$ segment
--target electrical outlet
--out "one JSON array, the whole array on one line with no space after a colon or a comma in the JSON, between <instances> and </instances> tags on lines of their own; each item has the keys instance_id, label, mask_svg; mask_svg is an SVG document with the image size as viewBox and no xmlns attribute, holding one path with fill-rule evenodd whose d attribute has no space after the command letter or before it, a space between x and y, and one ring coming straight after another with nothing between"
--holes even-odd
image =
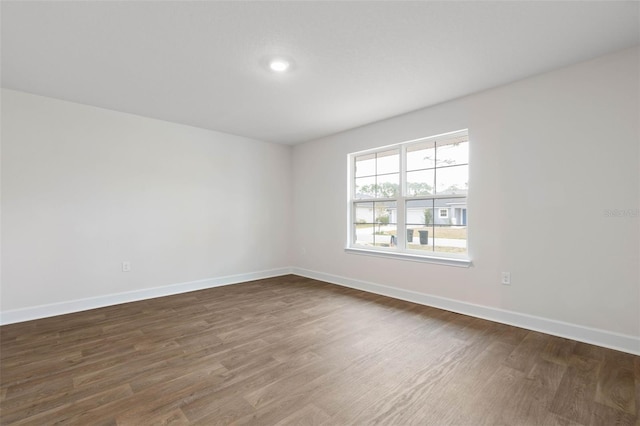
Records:
<instances>
[{"instance_id":1,"label":"electrical outlet","mask_svg":"<svg viewBox=\"0 0 640 426\"><path fill-rule=\"evenodd\" d=\"M501 283L504 285L511 285L511 276L510 272L502 272L501 277Z\"/></svg>"},{"instance_id":2,"label":"electrical outlet","mask_svg":"<svg viewBox=\"0 0 640 426\"><path fill-rule=\"evenodd\" d=\"M123 272L127 272L131 271L131 262L129 261L123 261L122 264L122 270Z\"/></svg>"}]
</instances>

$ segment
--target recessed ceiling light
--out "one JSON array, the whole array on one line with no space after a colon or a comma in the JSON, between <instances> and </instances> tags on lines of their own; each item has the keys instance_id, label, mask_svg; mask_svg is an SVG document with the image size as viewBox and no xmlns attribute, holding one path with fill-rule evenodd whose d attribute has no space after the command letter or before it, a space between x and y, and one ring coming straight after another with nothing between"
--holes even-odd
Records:
<instances>
[{"instance_id":1,"label":"recessed ceiling light","mask_svg":"<svg viewBox=\"0 0 640 426\"><path fill-rule=\"evenodd\" d=\"M269 63L269 67L272 71L277 72L283 72L287 71L290 67L290 62L284 59L272 59Z\"/></svg>"}]
</instances>

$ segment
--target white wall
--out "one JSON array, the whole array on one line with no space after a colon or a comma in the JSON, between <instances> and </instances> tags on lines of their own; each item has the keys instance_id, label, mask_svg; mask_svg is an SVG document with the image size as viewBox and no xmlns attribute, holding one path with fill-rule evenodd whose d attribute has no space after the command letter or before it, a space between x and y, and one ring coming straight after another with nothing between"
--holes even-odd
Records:
<instances>
[{"instance_id":1,"label":"white wall","mask_svg":"<svg viewBox=\"0 0 640 426\"><path fill-rule=\"evenodd\" d=\"M290 262L286 238L291 208L291 148L230 135L52 99L9 90L2 90L2 270L1 311L8 311L206 279L288 267ZM123 260L132 261L132 272L120 272Z\"/></svg>"},{"instance_id":2,"label":"white wall","mask_svg":"<svg viewBox=\"0 0 640 426\"><path fill-rule=\"evenodd\" d=\"M2 272L0 313L133 291L146 296L145 289L228 276L245 277L261 271L280 273L292 265L295 271L383 285L415 294L493 308L625 335L621 347L640 353L640 222L639 216L607 217L605 210L634 210L640 208L639 50L632 49L294 147L275 145L250 139L2 89ZM349 254L344 251L346 237L347 153L465 128L470 130L469 250L474 266L461 268ZM499 285L500 271L512 272L512 287ZM120 270L122 260L131 260L133 271L124 273ZM70 310L84 306L68 304Z\"/></svg>"},{"instance_id":3,"label":"white wall","mask_svg":"<svg viewBox=\"0 0 640 426\"><path fill-rule=\"evenodd\" d=\"M639 50L631 49L518 82L294 147L293 154L294 234L295 265L303 269L510 311L633 336L640 336L639 262L640 258L640 218L631 216L614 218L605 216L605 209L639 209L639 149ZM465 128L470 132L469 252L474 266L461 268L351 254L345 253L347 188L346 175L348 153ZM500 271L512 272L512 287L500 285Z\"/></svg>"}]
</instances>

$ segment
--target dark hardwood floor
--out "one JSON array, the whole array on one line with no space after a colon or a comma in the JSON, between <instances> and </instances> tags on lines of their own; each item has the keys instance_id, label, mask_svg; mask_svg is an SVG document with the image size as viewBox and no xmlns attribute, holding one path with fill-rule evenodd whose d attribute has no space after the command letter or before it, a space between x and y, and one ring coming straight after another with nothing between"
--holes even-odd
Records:
<instances>
[{"instance_id":1,"label":"dark hardwood floor","mask_svg":"<svg viewBox=\"0 0 640 426\"><path fill-rule=\"evenodd\" d=\"M0 419L2 424L146 425L151 424L275 424L504 425L637 425L640 408L640 357L564 339L295 276L287 276L121 305L1 327L0 368Z\"/></svg>"}]
</instances>

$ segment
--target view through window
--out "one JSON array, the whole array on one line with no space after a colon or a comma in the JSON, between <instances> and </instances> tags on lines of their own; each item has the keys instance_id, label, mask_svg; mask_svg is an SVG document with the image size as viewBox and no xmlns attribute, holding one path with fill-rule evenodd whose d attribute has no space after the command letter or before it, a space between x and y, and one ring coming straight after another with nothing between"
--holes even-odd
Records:
<instances>
[{"instance_id":1,"label":"view through window","mask_svg":"<svg viewBox=\"0 0 640 426\"><path fill-rule=\"evenodd\" d=\"M467 257L467 198L469 177L469 133L465 130L350 155L350 214L349 222L350 236L349 247L378 250L382 252L407 253L428 256Z\"/></svg>"}]
</instances>

